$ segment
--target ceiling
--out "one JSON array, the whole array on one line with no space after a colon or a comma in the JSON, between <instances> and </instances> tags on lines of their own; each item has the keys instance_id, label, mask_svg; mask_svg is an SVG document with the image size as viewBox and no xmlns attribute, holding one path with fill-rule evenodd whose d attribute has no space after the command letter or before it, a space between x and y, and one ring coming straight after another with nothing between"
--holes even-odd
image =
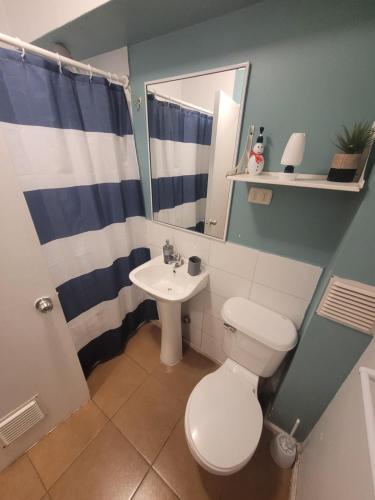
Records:
<instances>
[{"instance_id":1,"label":"ceiling","mask_svg":"<svg viewBox=\"0 0 375 500\"><path fill-rule=\"evenodd\" d=\"M133 44L189 26L245 7L260 1L258 0L112 0L98 8L55 30L34 41L38 45L48 49L52 48L55 42L64 43L75 59L83 59L127 45Z\"/></svg>"}]
</instances>

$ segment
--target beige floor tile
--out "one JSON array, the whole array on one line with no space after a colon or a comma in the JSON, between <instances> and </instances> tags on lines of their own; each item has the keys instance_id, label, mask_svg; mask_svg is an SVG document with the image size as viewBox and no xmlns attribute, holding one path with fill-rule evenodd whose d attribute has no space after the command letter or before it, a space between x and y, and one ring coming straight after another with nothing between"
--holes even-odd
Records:
<instances>
[{"instance_id":1,"label":"beige floor tile","mask_svg":"<svg viewBox=\"0 0 375 500\"><path fill-rule=\"evenodd\" d=\"M132 500L178 500L178 498L160 477L151 469L141 484L139 488L135 494L132 498Z\"/></svg>"},{"instance_id":2,"label":"beige floor tile","mask_svg":"<svg viewBox=\"0 0 375 500\"><path fill-rule=\"evenodd\" d=\"M125 349L126 355L130 357L146 370L146 371L151 372L160 364L160 357L161 333L159 328L151 323L147 323L146 325L142 326L132 338L128 342Z\"/></svg>"},{"instance_id":3,"label":"beige floor tile","mask_svg":"<svg viewBox=\"0 0 375 500\"><path fill-rule=\"evenodd\" d=\"M185 405L179 400L170 395L169 391L161 385L159 381L153 378L149 378L128 400L114 417L113 422L145 458L152 463L179 419L183 415Z\"/></svg>"},{"instance_id":4,"label":"beige floor tile","mask_svg":"<svg viewBox=\"0 0 375 500\"><path fill-rule=\"evenodd\" d=\"M27 456L24 455L6 469L0 473L0 500L39 500L47 493L42 483L33 466Z\"/></svg>"},{"instance_id":5,"label":"beige floor tile","mask_svg":"<svg viewBox=\"0 0 375 500\"><path fill-rule=\"evenodd\" d=\"M137 387L143 383L147 376L147 373L133 361L123 354L111 360L96 367L88 378L88 383L92 399L102 410L108 417L112 417L121 406L127 400Z\"/></svg>"},{"instance_id":6,"label":"beige floor tile","mask_svg":"<svg viewBox=\"0 0 375 500\"><path fill-rule=\"evenodd\" d=\"M200 379L209 373L217 369L219 365L217 365L203 356L189 348L184 353L183 359L176 365L169 367L161 364L154 370L153 375L169 390L170 394L186 403L191 392Z\"/></svg>"},{"instance_id":7,"label":"beige floor tile","mask_svg":"<svg viewBox=\"0 0 375 500\"><path fill-rule=\"evenodd\" d=\"M256 451L251 460L244 469L233 475L226 478L221 500L230 500L234 499L239 500L288 500L290 486L291 470L280 469L273 461L269 451L269 445L272 435L268 430L264 429L260 442Z\"/></svg>"},{"instance_id":8,"label":"beige floor tile","mask_svg":"<svg viewBox=\"0 0 375 500\"><path fill-rule=\"evenodd\" d=\"M223 478L208 473L198 465L192 456L188 448L185 437L183 418L176 427L155 462L154 468L162 478L177 494L182 500L212 500L219 499L223 484Z\"/></svg>"},{"instance_id":9,"label":"beige floor tile","mask_svg":"<svg viewBox=\"0 0 375 500\"><path fill-rule=\"evenodd\" d=\"M108 419L104 415L93 402L89 402L72 415L71 417L61 424L38 443L28 452L29 457L40 475L47 489L49 489L52 485L75 459L95 437L105 425Z\"/></svg>"},{"instance_id":10,"label":"beige floor tile","mask_svg":"<svg viewBox=\"0 0 375 500\"><path fill-rule=\"evenodd\" d=\"M126 500L132 497L148 470L148 465L133 447L114 426L110 421L101 432L54 485L49 492L53 500Z\"/></svg>"}]
</instances>

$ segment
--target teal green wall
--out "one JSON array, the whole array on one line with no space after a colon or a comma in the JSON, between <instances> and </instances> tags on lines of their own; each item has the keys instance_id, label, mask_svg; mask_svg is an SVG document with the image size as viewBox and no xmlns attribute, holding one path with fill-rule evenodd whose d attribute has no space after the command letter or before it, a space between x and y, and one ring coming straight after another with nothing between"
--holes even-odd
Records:
<instances>
[{"instance_id":1,"label":"teal green wall","mask_svg":"<svg viewBox=\"0 0 375 500\"><path fill-rule=\"evenodd\" d=\"M340 246L325 273L313 301L300 333L300 342L292 362L275 399L271 416L272 421L284 428L290 428L297 417L302 418L302 425L298 433L299 439L304 439L336 392L371 339L370 337L315 315L315 310L318 304L323 290L330 277L334 275L360 281L375 286L375 175L372 174L366 187L364 200L349 227ZM371 163L375 162L372 156Z\"/></svg>"},{"instance_id":2,"label":"teal green wall","mask_svg":"<svg viewBox=\"0 0 375 500\"><path fill-rule=\"evenodd\" d=\"M267 139L266 156L266 169L281 170L280 161L284 147L292 131L305 131L307 135L307 148L301 172L324 173L328 171L334 148L332 141L343 123L351 124L355 120L375 118L372 106L375 65L374 58L365 57L374 41L375 2L329 1L276 0L263 2L229 15L129 47L131 83L134 96L143 96L144 81L245 61L250 61L251 67L241 146L245 143L245 134L249 124L264 125ZM347 193L275 188L271 207L255 207L247 202L247 185L239 183L235 185L228 237L232 241L325 266L329 262L361 200L361 195ZM139 113L134 109L134 121L137 145L148 213L150 209L145 121L145 111L143 105Z\"/></svg>"},{"instance_id":3,"label":"teal green wall","mask_svg":"<svg viewBox=\"0 0 375 500\"><path fill-rule=\"evenodd\" d=\"M334 150L332 141L341 125L375 118L374 100L375 62L371 49L375 44L375 3L371 0L315 0L267 0L243 10L176 32L129 47L132 93L143 98L145 81L246 61L251 63L241 145L242 149L249 124L264 125L267 139L266 169L280 170L280 159L289 135L294 131L307 132L307 148L301 172L327 173ZM372 263L370 251L366 253L365 240L369 215L375 195L372 190L361 194L275 187L272 203L268 208L247 203L248 185L236 183L233 197L228 236L230 241L323 266L327 269L322 281L321 288L332 271L343 276L350 267L350 277L360 280ZM289 427L297 414L302 420L299 438L304 438L368 342L368 337L314 316L314 310L320 296L319 290L301 331L301 341L275 402L272 419L283 427ZM150 210L145 110L143 105L140 111L133 110L136 141L148 214ZM348 243L355 233L358 237L364 272L359 272L352 259L357 250Z\"/></svg>"}]
</instances>

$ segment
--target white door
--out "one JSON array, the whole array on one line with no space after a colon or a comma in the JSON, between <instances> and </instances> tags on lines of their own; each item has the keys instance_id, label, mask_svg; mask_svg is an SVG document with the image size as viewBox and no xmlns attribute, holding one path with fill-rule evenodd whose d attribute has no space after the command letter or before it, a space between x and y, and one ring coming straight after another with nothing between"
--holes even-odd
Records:
<instances>
[{"instance_id":1,"label":"white door","mask_svg":"<svg viewBox=\"0 0 375 500\"><path fill-rule=\"evenodd\" d=\"M216 91L215 100L212 133L209 167L206 213L205 222L205 234L222 238L224 234L227 216L227 208L231 184L226 178L226 173L232 169L235 161L234 155L238 130L238 125L240 106L228 95L222 91Z\"/></svg>"},{"instance_id":2,"label":"white door","mask_svg":"<svg viewBox=\"0 0 375 500\"><path fill-rule=\"evenodd\" d=\"M0 471L62 420L89 399L89 393L59 301L44 261L41 249L24 197L18 184L17 178L6 151L6 147L0 135L0 335L0 419L37 394L47 415L43 420L7 447L0 448ZM53 311L44 314L35 310L34 301L43 296L51 297L53 304Z\"/></svg>"}]
</instances>

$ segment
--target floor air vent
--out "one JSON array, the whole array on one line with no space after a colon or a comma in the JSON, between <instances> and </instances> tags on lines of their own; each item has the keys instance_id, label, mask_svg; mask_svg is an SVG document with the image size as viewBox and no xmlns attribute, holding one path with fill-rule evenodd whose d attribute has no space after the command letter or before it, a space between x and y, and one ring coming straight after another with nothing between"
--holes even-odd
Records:
<instances>
[{"instance_id":1,"label":"floor air vent","mask_svg":"<svg viewBox=\"0 0 375 500\"><path fill-rule=\"evenodd\" d=\"M331 320L367 334L373 335L375 330L375 287L358 282L343 279L336 277L332 277L328 285L317 310L317 314Z\"/></svg>"},{"instance_id":2,"label":"floor air vent","mask_svg":"<svg viewBox=\"0 0 375 500\"><path fill-rule=\"evenodd\" d=\"M34 398L4 417L0 421L0 441L3 448L9 445L35 425L42 420L45 416L36 399Z\"/></svg>"}]
</instances>

